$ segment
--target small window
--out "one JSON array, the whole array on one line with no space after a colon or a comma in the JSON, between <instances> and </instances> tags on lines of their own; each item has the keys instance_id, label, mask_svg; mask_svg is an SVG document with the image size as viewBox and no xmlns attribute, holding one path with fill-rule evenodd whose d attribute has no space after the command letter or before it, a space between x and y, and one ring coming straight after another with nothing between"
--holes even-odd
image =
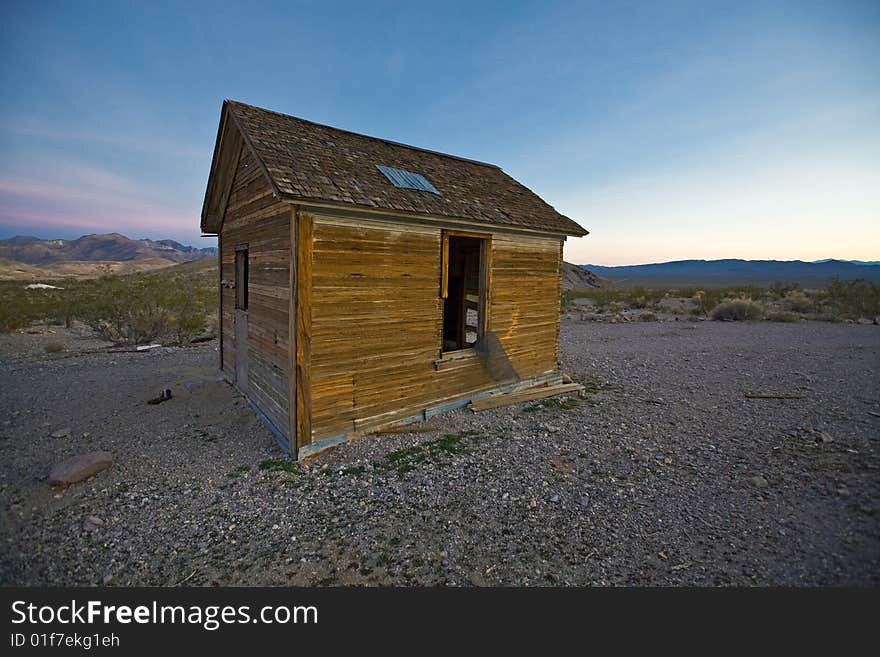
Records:
<instances>
[{"instance_id":1,"label":"small window","mask_svg":"<svg viewBox=\"0 0 880 657\"><path fill-rule=\"evenodd\" d=\"M487 263L490 242L487 236L449 233L443 235L442 273L441 294L443 298L443 325L442 352L473 348L483 336L486 327L487 281L488 274Z\"/></svg>"},{"instance_id":2,"label":"small window","mask_svg":"<svg viewBox=\"0 0 880 657\"><path fill-rule=\"evenodd\" d=\"M241 310L248 310L248 279L249 273L248 252L247 248L236 249L235 256L235 308Z\"/></svg>"}]
</instances>

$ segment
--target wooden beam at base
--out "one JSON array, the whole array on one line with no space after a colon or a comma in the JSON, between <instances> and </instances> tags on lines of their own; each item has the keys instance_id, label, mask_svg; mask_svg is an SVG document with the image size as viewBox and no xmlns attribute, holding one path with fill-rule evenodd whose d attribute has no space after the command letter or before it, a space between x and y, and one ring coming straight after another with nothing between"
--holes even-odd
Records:
<instances>
[{"instance_id":1,"label":"wooden beam at base","mask_svg":"<svg viewBox=\"0 0 880 657\"><path fill-rule=\"evenodd\" d=\"M577 392L585 388L581 384L571 383L546 386L493 395L476 400L468 404L468 408L475 412L518 403L546 398L569 392Z\"/></svg>"}]
</instances>

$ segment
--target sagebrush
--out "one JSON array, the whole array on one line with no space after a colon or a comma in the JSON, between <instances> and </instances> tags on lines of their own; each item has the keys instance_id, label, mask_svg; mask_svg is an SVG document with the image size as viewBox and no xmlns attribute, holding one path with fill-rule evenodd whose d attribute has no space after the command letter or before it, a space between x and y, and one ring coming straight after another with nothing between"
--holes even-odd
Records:
<instances>
[{"instance_id":1,"label":"sagebrush","mask_svg":"<svg viewBox=\"0 0 880 657\"><path fill-rule=\"evenodd\" d=\"M164 270L122 276L106 275L96 279L53 281L58 289L27 289L19 282L3 282L0 286L0 332L26 327L36 321L45 321L69 326L74 319L87 323L114 341L137 344L158 339L183 344L211 327L218 301L216 281L212 275L192 275Z\"/></svg>"},{"instance_id":2,"label":"sagebrush","mask_svg":"<svg viewBox=\"0 0 880 657\"><path fill-rule=\"evenodd\" d=\"M727 320L734 321L757 320L762 318L764 313L764 306L760 303L747 298L741 298L737 299L728 299L717 305L711 312L711 318L714 320Z\"/></svg>"}]
</instances>

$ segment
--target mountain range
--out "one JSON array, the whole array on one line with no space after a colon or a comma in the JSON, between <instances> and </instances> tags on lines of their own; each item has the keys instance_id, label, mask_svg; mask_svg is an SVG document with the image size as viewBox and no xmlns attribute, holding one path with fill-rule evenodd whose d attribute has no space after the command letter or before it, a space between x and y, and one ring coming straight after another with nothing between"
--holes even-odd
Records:
<instances>
[{"instance_id":1,"label":"mountain range","mask_svg":"<svg viewBox=\"0 0 880 657\"><path fill-rule=\"evenodd\" d=\"M158 258L173 263L185 262L216 254L216 247L199 248L185 245L172 240L131 239L118 233L86 235L74 240L48 240L30 236L18 236L0 241L0 257L32 265L47 265L71 261L84 262L126 262Z\"/></svg>"},{"instance_id":2,"label":"mountain range","mask_svg":"<svg viewBox=\"0 0 880 657\"><path fill-rule=\"evenodd\" d=\"M832 259L810 262L798 261L722 259L718 260L686 260L638 265L608 266L589 264L579 265L584 269L614 284L625 286L699 286L716 287L740 285L767 286L774 283L796 283L805 287L824 287L833 279L847 280L864 279L880 284L880 264Z\"/></svg>"},{"instance_id":3,"label":"mountain range","mask_svg":"<svg viewBox=\"0 0 880 657\"><path fill-rule=\"evenodd\" d=\"M864 279L880 284L880 263L871 261L853 261L830 259L809 262L801 261L724 259L720 260L685 260L637 265L616 266L563 264L563 282L566 289L596 287L608 283L625 286L696 286L717 287L739 285L767 286L773 283L796 283L805 287L823 287L832 279L848 280ZM185 245L173 240L131 239L118 233L85 235L75 240L50 240L29 236L19 236L0 240L0 279L25 280L68 276L89 277L108 271L120 273L154 269L217 255L217 247L200 248Z\"/></svg>"}]
</instances>

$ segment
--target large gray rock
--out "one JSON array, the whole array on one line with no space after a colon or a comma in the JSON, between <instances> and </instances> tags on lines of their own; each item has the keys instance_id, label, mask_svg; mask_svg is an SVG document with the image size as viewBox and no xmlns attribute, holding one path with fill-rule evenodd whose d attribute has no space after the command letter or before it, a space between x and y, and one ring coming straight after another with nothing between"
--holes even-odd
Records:
<instances>
[{"instance_id":1,"label":"large gray rock","mask_svg":"<svg viewBox=\"0 0 880 657\"><path fill-rule=\"evenodd\" d=\"M593 273L576 265L567 262L563 262L563 269L562 273L564 290L572 290L590 288L598 288L603 286L603 280Z\"/></svg>"},{"instance_id":2,"label":"large gray rock","mask_svg":"<svg viewBox=\"0 0 880 657\"><path fill-rule=\"evenodd\" d=\"M112 454L108 452L90 452L72 458L55 465L49 473L49 483L53 486L65 486L82 481L112 466L113 461Z\"/></svg>"}]
</instances>

